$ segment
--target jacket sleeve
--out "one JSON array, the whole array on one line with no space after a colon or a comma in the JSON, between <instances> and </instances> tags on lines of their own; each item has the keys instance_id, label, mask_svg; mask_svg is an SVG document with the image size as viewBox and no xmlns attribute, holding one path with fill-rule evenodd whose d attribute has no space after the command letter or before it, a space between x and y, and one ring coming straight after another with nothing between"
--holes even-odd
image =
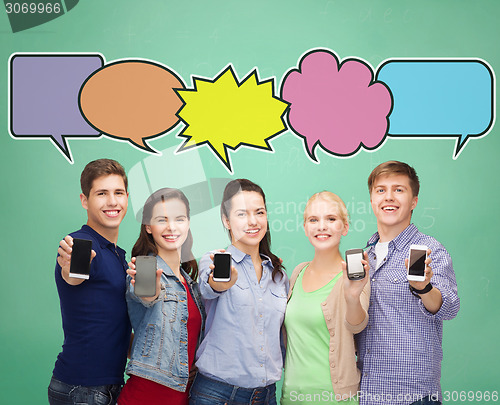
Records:
<instances>
[{"instance_id":1,"label":"jacket sleeve","mask_svg":"<svg viewBox=\"0 0 500 405\"><path fill-rule=\"evenodd\" d=\"M209 276L212 271L209 267L213 262L210 258L210 254L214 252L209 252L204 255L200 261L199 266L199 286L201 295L204 300L208 300L217 299L220 295L226 292L219 292L212 289L208 282Z\"/></svg>"},{"instance_id":2,"label":"jacket sleeve","mask_svg":"<svg viewBox=\"0 0 500 405\"><path fill-rule=\"evenodd\" d=\"M344 323L347 329L354 334L360 333L367 326L369 317L368 312L370 297L370 281L368 281L362 291L360 297L360 302L363 309L365 313L365 317L361 323L357 325L352 325L344 318Z\"/></svg>"}]
</instances>

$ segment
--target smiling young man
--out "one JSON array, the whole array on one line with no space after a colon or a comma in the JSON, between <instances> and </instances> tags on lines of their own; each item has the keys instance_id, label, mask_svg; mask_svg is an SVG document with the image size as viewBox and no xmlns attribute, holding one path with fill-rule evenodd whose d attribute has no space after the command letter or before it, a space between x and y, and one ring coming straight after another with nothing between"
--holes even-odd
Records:
<instances>
[{"instance_id":1,"label":"smiling young man","mask_svg":"<svg viewBox=\"0 0 500 405\"><path fill-rule=\"evenodd\" d=\"M62 351L58 356L48 390L49 403L53 405L66 404L114 404L121 388L131 332L125 297L127 264L125 258L125 251L117 246L119 226L126 213L128 203L127 178L124 169L118 162L108 159L100 159L87 164L81 175L81 204L87 212L87 223L79 230L65 237L60 243L55 271L55 278L60 300L64 339ZM92 242L90 273L87 280L70 276L70 268L72 256L73 238L86 239Z\"/></svg>"},{"instance_id":2,"label":"smiling young man","mask_svg":"<svg viewBox=\"0 0 500 405\"><path fill-rule=\"evenodd\" d=\"M367 250L370 262L371 292L368 326L357 336L358 350L358 365L362 371L360 405L389 404L440 404L441 398L442 322L457 315L460 306L451 258L445 248L435 239L418 231L417 227L411 223L412 212L417 207L419 188L419 179L414 169L405 163L390 160L377 166L369 176L368 183L372 208L377 220L378 231L369 240ZM428 246L429 257L426 262L425 281L407 281L406 261L412 244Z\"/></svg>"}]
</instances>

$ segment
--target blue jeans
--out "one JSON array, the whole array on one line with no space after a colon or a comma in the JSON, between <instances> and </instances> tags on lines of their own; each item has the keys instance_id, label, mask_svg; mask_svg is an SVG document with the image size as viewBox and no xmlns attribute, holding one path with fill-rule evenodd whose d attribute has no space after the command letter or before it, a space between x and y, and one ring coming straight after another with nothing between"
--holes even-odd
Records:
<instances>
[{"instance_id":1,"label":"blue jeans","mask_svg":"<svg viewBox=\"0 0 500 405\"><path fill-rule=\"evenodd\" d=\"M265 387L254 388L243 388L220 382L209 378L198 373L194 381L190 391L189 405L276 405L276 388L274 383Z\"/></svg>"},{"instance_id":2,"label":"blue jeans","mask_svg":"<svg viewBox=\"0 0 500 405\"><path fill-rule=\"evenodd\" d=\"M86 386L70 385L58 380L52 377L48 390L49 405L75 405L79 404L92 405L115 405L119 394L121 390L121 385Z\"/></svg>"},{"instance_id":3,"label":"blue jeans","mask_svg":"<svg viewBox=\"0 0 500 405\"><path fill-rule=\"evenodd\" d=\"M424 398L409 405L441 405L441 401L437 401L431 398L431 396L428 396Z\"/></svg>"}]
</instances>

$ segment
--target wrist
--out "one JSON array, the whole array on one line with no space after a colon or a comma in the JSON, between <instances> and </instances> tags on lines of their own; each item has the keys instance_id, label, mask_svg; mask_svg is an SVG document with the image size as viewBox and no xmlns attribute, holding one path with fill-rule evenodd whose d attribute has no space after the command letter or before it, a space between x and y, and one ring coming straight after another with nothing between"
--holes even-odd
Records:
<instances>
[{"instance_id":1,"label":"wrist","mask_svg":"<svg viewBox=\"0 0 500 405\"><path fill-rule=\"evenodd\" d=\"M422 289L417 289L413 287L411 285L409 286L411 293L419 298L421 297L419 296L426 294L432 290L433 288L432 284L428 282L427 286Z\"/></svg>"}]
</instances>

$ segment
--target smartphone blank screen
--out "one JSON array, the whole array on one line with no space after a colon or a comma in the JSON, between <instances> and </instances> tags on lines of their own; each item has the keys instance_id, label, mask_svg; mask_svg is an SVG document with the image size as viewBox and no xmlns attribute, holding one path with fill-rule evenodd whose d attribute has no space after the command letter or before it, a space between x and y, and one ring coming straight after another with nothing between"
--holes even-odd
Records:
<instances>
[{"instance_id":1,"label":"smartphone blank screen","mask_svg":"<svg viewBox=\"0 0 500 405\"><path fill-rule=\"evenodd\" d=\"M214 266L215 266L213 274L214 278L226 279L230 277L231 255L227 254L214 254Z\"/></svg>"},{"instance_id":2,"label":"smartphone blank screen","mask_svg":"<svg viewBox=\"0 0 500 405\"><path fill-rule=\"evenodd\" d=\"M347 260L347 269L349 274L363 274L364 272L363 266L361 262L363 258L363 257L362 253L356 253L354 254L348 254L346 258Z\"/></svg>"},{"instance_id":3,"label":"smartphone blank screen","mask_svg":"<svg viewBox=\"0 0 500 405\"><path fill-rule=\"evenodd\" d=\"M70 273L73 274L89 275L90 269L90 263L92 244L91 240L80 239L74 238L73 241L70 269Z\"/></svg>"},{"instance_id":4,"label":"smartphone blank screen","mask_svg":"<svg viewBox=\"0 0 500 405\"><path fill-rule=\"evenodd\" d=\"M408 272L409 275L420 276L424 276L425 272L425 268L426 250L418 250L412 249L410 255L409 271Z\"/></svg>"}]
</instances>

